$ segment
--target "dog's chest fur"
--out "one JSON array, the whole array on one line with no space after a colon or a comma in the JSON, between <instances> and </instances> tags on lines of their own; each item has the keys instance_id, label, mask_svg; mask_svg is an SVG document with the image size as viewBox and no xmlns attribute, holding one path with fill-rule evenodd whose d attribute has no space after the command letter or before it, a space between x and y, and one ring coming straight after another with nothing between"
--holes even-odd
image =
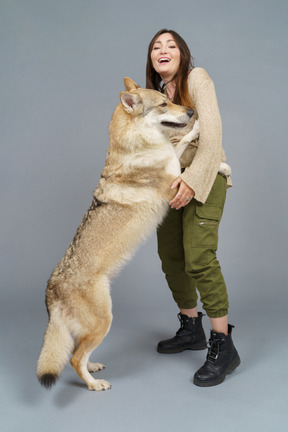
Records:
<instances>
[{"instance_id":1,"label":"dog's chest fur","mask_svg":"<svg viewBox=\"0 0 288 432\"><path fill-rule=\"evenodd\" d=\"M120 106L115 112L112 118L109 129L110 133L110 143L107 154L106 163L102 173L100 181L94 195L102 201L107 202L117 202L120 204L135 204L140 202L163 199L166 201L171 199L171 195L170 186L175 178L180 174L180 164L172 145L168 139L163 134L157 133L151 140L151 136L145 136L143 129L128 116L123 111Z\"/></svg>"}]
</instances>

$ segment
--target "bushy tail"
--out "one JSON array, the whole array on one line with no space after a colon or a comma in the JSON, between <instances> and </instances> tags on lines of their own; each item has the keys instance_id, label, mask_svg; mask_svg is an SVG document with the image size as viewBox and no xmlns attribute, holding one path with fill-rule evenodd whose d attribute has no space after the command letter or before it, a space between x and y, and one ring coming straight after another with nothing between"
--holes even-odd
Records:
<instances>
[{"instance_id":1,"label":"bushy tail","mask_svg":"<svg viewBox=\"0 0 288 432\"><path fill-rule=\"evenodd\" d=\"M74 347L74 343L72 335L63 321L58 315L57 319L52 313L44 337L44 341L38 361L37 366L37 375L40 382L44 387L49 388L55 384L60 375L72 352Z\"/></svg>"}]
</instances>

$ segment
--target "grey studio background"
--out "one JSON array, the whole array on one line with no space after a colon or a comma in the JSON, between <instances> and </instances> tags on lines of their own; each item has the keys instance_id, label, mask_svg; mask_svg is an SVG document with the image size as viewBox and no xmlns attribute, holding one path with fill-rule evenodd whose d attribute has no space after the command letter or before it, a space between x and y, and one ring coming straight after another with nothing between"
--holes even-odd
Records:
<instances>
[{"instance_id":1,"label":"grey studio background","mask_svg":"<svg viewBox=\"0 0 288 432\"><path fill-rule=\"evenodd\" d=\"M288 427L287 408L287 289L287 27L288 5L287 0L201 0L156 1L38 0L0 0L1 93L1 189L1 384L0 389L1 431L40 431L81 430L157 432L178 430L231 431L281 431ZM192 384L193 373L204 362L205 352L185 352L179 355L161 356L155 350L158 341L173 334L178 327L177 311L161 271L156 249L156 236L152 236L113 282L112 289L114 319L111 331L92 358L107 365L100 377L111 381L112 390L105 392L89 392L68 364L56 387L49 391L42 389L35 378L35 367L47 321L44 299L45 284L53 268L64 253L90 202L104 164L108 140L108 124L123 87L123 77L128 75L144 87L147 46L154 34L163 27L176 29L187 41L197 65L207 69L215 83L223 122L223 144L233 171L234 188L229 192L221 229L219 256L230 294L230 322L236 326L233 335L242 360L242 365L219 386L207 389L198 388ZM208 336L210 322L206 316L204 323Z\"/></svg>"}]
</instances>

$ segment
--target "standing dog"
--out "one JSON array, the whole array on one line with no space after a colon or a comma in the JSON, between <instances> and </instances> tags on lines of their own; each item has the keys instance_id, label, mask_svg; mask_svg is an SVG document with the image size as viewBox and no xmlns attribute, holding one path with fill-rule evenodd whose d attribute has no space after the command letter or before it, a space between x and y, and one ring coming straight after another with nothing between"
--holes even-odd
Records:
<instances>
[{"instance_id":1,"label":"standing dog","mask_svg":"<svg viewBox=\"0 0 288 432\"><path fill-rule=\"evenodd\" d=\"M46 303L49 316L49 320L37 366L38 380L47 388L51 387L59 376L72 353L71 365L91 390L105 390L111 387L107 381L93 378L90 372L96 372L104 368L103 364L89 362L90 355L101 342L110 329L112 318L112 306L109 289L109 281L131 256L140 242L145 240L149 234L163 219L166 214L169 201L175 196L175 190L171 190L171 185L180 172L180 166L178 158L186 145L185 140L175 149L168 138L172 131L179 130L189 124L191 130L194 122L193 110L172 104L165 95L153 90L141 89L130 78L124 78L126 90L120 94L121 103L116 107L109 126L110 142L105 165L91 205L84 217L65 255L54 270L48 282L46 293ZM196 138L198 131L195 126L189 136L189 141Z\"/></svg>"}]
</instances>

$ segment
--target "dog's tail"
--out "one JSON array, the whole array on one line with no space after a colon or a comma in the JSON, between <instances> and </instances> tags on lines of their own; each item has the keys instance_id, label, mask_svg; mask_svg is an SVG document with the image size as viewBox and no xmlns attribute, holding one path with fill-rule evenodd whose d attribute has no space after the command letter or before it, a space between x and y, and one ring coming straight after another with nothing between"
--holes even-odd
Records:
<instances>
[{"instance_id":1,"label":"dog's tail","mask_svg":"<svg viewBox=\"0 0 288 432\"><path fill-rule=\"evenodd\" d=\"M74 341L72 335L63 319L56 312L51 314L47 328L44 336L44 340L40 355L37 364L37 375L40 382L45 388L51 388L57 381L74 348Z\"/></svg>"}]
</instances>

